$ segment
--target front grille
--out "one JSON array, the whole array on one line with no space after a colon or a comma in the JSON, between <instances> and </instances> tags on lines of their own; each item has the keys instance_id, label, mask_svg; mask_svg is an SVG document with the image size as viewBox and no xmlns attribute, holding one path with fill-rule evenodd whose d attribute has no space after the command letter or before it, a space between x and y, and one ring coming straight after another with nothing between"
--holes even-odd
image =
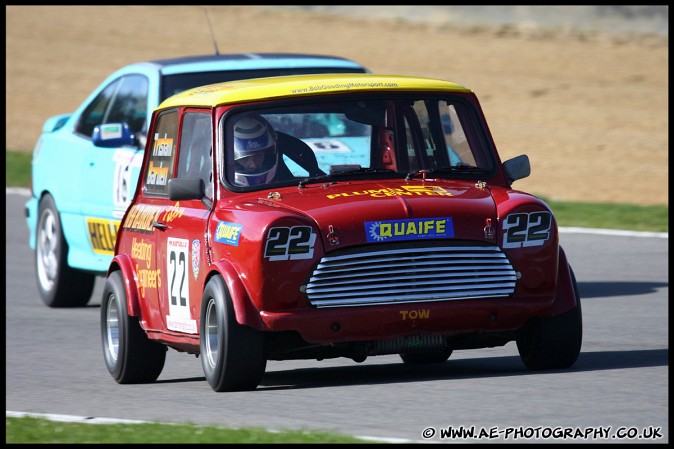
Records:
<instances>
[{"instance_id":1,"label":"front grille","mask_svg":"<svg viewBox=\"0 0 674 449\"><path fill-rule=\"evenodd\" d=\"M399 247L384 249L375 248L370 250L323 257L313 272L306 289L309 303L318 308L353 306L363 306L400 303L502 297L507 297L515 291L516 272L500 248L496 246L453 244L445 246L431 246Z\"/></svg>"}]
</instances>

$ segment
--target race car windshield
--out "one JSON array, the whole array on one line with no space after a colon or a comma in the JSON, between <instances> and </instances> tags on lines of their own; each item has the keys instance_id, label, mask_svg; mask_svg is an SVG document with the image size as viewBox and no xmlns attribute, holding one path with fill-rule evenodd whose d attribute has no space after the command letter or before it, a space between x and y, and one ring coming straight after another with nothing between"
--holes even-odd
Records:
<instances>
[{"instance_id":1,"label":"race car windshield","mask_svg":"<svg viewBox=\"0 0 674 449\"><path fill-rule=\"evenodd\" d=\"M227 157L223 182L231 188L240 189L264 188L270 185L304 185L320 180L333 180L337 182L351 179L415 177L416 172L429 171L437 178L482 179L493 174L496 164L484 138L484 128L473 106L459 95L447 97L408 96L360 98L318 103L314 101L238 112L230 115L224 120ZM236 180L234 173L240 168L234 159L232 132L237 121L251 114L258 116L273 132L279 157L274 176L267 179L263 186L244 185Z\"/></svg>"}]
</instances>

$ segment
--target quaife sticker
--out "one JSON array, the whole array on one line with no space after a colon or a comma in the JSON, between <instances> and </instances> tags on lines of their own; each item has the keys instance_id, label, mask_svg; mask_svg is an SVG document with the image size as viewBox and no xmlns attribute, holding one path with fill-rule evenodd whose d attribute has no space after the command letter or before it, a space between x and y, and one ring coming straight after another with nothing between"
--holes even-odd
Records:
<instances>
[{"instance_id":1,"label":"quaife sticker","mask_svg":"<svg viewBox=\"0 0 674 449\"><path fill-rule=\"evenodd\" d=\"M310 226L296 226L292 227L274 227L269 230L265 247L264 257L272 261L309 259L313 257L316 235Z\"/></svg>"},{"instance_id":2,"label":"quaife sticker","mask_svg":"<svg viewBox=\"0 0 674 449\"><path fill-rule=\"evenodd\" d=\"M217 242L234 246L238 246L241 232L242 228L242 225L234 223L223 221L219 221L215 231L214 240Z\"/></svg>"},{"instance_id":3,"label":"quaife sticker","mask_svg":"<svg viewBox=\"0 0 674 449\"><path fill-rule=\"evenodd\" d=\"M549 239L552 220L551 212L541 211L540 212L524 213L516 213L508 215L503 221L503 248L513 248L539 246Z\"/></svg>"},{"instance_id":4,"label":"quaife sticker","mask_svg":"<svg viewBox=\"0 0 674 449\"><path fill-rule=\"evenodd\" d=\"M365 228L366 238L368 242L377 242L400 241L439 238L454 238L453 222L451 217L440 217L438 218L404 219L398 220L386 220L365 222L364 226Z\"/></svg>"}]
</instances>

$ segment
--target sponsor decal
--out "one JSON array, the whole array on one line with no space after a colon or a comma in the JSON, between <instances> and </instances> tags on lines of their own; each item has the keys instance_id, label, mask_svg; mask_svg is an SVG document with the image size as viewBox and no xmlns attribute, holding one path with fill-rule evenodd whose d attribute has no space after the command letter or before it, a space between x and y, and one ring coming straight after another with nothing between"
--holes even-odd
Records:
<instances>
[{"instance_id":1,"label":"sponsor decal","mask_svg":"<svg viewBox=\"0 0 674 449\"><path fill-rule=\"evenodd\" d=\"M134 185L131 178L133 168L142 166L143 151L138 152L120 149L115 151L113 158L115 165L115 170L113 180L113 218L121 218L132 200Z\"/></svg>"},{"instance_id":2,"label":"sponsor decal","mask_svg":"<svg viewBox=\"0 0 674 449\"><path fill-rule=\"evenodd\" d=\"M93 252L97 254L114 255L114 250L117 232L121 221L116 221L87 217L85 218L90 242Z\"/></svg>"},{"instance_id":3,"label":"sponsor decal","mask_svg":"<svg viewBox=\"0 0 674 449\"><path fill-rule=\"evenodd\" d=\"M169 314L166 316L167 328L175 331L192 334L197 334L196 320L192 319L190 313L189 280L187 260L190 243L187 239L180 239L168 237L166 245L167 251L166 259L168 290Z\"/></svg>"},{"instance_id":4,"label":"sponsor decal","mask_svg":"<svg viewBox=\"0 0 674 449\"><path fill-rule=\"evenodd\" d=\"M338 140L319 140L321 141L306 142L314 152L340 152L344 153L348 152L352 152L351 148L342 142Z\"/></svg>"},{"instance_id":5,"label":"sponsor decal","mask_svg":"<svg viewBox=\"0 0 674 449\"><path fill-rule=\"evenodd\" d=\"M239 242L240 235L242 230L242 225L234 223L223 221L219 221L215 231L214 240L217 242L234 246L238 246Z\"/></svg>"},{"instance_id":6,"label":"sponsor decal","mask_svg":"<svg viewBox=\"0 0 674 449\"><path fill-rule=\"evenodd\" d=\"M327 195L327 199L332 199L346 197L366 196L376 198L380 198L398 196L452 196L451 192L439 186L415 185L405 185L398 188L392 188L374 189L359 191L331 194Z\"/></svg>"},{"instance_id":7,"label":"sponsor decal","mask_svg":"<svg viewBox=\"0 0 674 449\"><path fill-rule=\"evenodd\" d=\"M267 240L265 246L264 257L272 261L279 261L308 259L313 258L316 235L310 226L295 226L291 227L274 227L269 229Z\"/></svg>"},{"instance_id":8,"label":"sponsor decal","mask_svg":"<svg viewBox=\"0 0 674 449\"><path fill-rule=\"evenodd\" d=\"M149 268L151 264L154 251L154 247L152 243L147 243L143 240L139 240L134 237L132 240L132 249L131 254L134 261L144 261L147 268Z\"/></svg>"},{"instance_id":9,"label":"sponsor decal","mask_svg":"<svg viewBox=\"0 0 674 449\"><path fill-rule=\"evenodd\" d=\"M400 313L402 321L408 320L425 319L430 319L430 309L420 309L418 310L401 310Z\"/></svg>"},{"instance_id":10,"label":"sponsor decal","mask_svg":"<svg viewBox=\"0 0 674 449\"><path fill-rule=\"evenodd\" d=\"M152 223L156 221L160 221L164 223L169 223L183 216L186 208L180 207L178 201L176 204L165 209L163 206L158 206L142 204L133 205L130 209L122 226L126 229L134 232L147 233L153 232L153 228Z\"/></svg>"},{"instance_id":11,"label":"sponsor decal","mask_svg":"<svg viewBox=\"0 0 674 449\"><path fill-rule=\"evenodd\" d=\"M179 206L180 202L176 202L175 205L169 206L166 210L161 220L166 223L170 223L176 219L182 217L185 211L185 208Z\"/></svg>"},{"instance_id":12,"label":"sponsor decal","mask_svg":"<svg viewBox=\"0 0 674 449\"><path fill-rule=\"evenodd\" d=\"M138 284L140 287L140 295L145 298L145 288L149 288L154 289L161 288L161 269L153 267L154 245L141 239L132 238L131 256L135 264L136 272L138 276Z\"/></svg>"},{"instance_id":13,"label":"sponsor decal","mask_svg":"<svg viewBox=\"0 0 674 449\"><path fill-rule=\"evenodd\" d=\"M195 279L196 280L198 276L200 267L200 255L201 245L199 239L192 240L192 255L191 259L192 265L192 272Z\"/></svg>"},{"instance_id":14,"label":"sponsor decal","mask_svg":"<svg viewBox=\"0 0 674 449\"><path fill-rule=\"evenodd\" d=\"M101 137L104 140L118 138L122 137L122 126L117 124L104 124L106 125L101 125L100 129Z\"/></svg>"},{"instance_id":15,"label":"sponsor decal","mask_svg":"<svg viewBox=\"0 0 674 449\"><path fill-rule=\"evenodd\" d=\"M140 205L134 205L130 208L129 212L124 221L123 226L124 228L134 232L147 233L151 233L153 230L152 223L157 220L162 211L162 206L157 206L138 204Z\"/></svg>"},{"instance_id":16,"label":"sponsor decal","mask_svg":"<svg viewBox=\"0 0 674 449\"><path fill-rule=\"evenodd\" d=\"M173 142L173 138L163 137L165 138L159 138L156 135L153 147L152 155L162 157L172 157Z\"/></svg>"},{"instance_id":17,"label":"sponsor decal","mask_svg":"<svg viewBox=\"0 0 674 449\"><path fill-rule=\"evenodd\" d=\"M509 248L529 247L542 245L549 239L552 220L552 216L550 212L544 211L539 212L525 213L516 213L508 215L503 221L502 227L504 235L503 240L503 248Z\"/></svg>"},{"instance_id":18,"label":"sponsor decal","mask_svg":"<svg viewBox=\"0 0 674 449\"><path fill-rule=\"evenodd\" d=\"M364 222L364 224L367 242L379 242L400 241L424 239L439 238L450 238L454 237L453 221L451 217L443 217L439 218L406 219L398 220L387 220Z\"/></svg>"},{"instance_id":19,"label":"sponsor decal","mask_svg":"<svg viewBox=\"0 0 674 449\"><path fill-rule=\"evenodd\" d=\"M149 164L148 173L147 177L146 184L153 185L167 185L168 177L169 167L163 167L163 162L159 162L159 166L156 166L154 161L150 161Z\"/></svg>"},{"instance_id":20,"label":"sponsor decal","mask_svg":"<svg viewBox=\"0 0 674 449\"><path fill-rule=\"evenodd\" d=\"M354 88L365 88L369 89L382 88L393 88L398 87L398 83L390 82L348 82L344 83L338 82L339 83L327 84L321 84L307 85L305 87L290 89L292 94L299 94L311 92L339 89L344 89L348 90Z\"/></svg>"}]
</instances>

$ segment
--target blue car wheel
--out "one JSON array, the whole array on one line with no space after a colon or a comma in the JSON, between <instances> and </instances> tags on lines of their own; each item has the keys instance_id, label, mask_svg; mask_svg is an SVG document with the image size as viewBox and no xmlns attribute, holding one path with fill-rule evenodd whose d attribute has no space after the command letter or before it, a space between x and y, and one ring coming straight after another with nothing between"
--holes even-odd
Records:
<instances>
[{"instance_id":1,"label":"blue car wheel","mask_svg":"<svg viewBox=\"0 0 674 449\"><path fill-rule=\"evenodd\" d=\"M49 195L45 195L40 202L38 219L35 258L35 265L38 290L42 300L47 306L55 308L70 307L80 307L87 304L93 291L95 280L95 275L70 268L67 263L68 246L62 231L60 219L53 198Z\"/></svg>"}]
</instances>

